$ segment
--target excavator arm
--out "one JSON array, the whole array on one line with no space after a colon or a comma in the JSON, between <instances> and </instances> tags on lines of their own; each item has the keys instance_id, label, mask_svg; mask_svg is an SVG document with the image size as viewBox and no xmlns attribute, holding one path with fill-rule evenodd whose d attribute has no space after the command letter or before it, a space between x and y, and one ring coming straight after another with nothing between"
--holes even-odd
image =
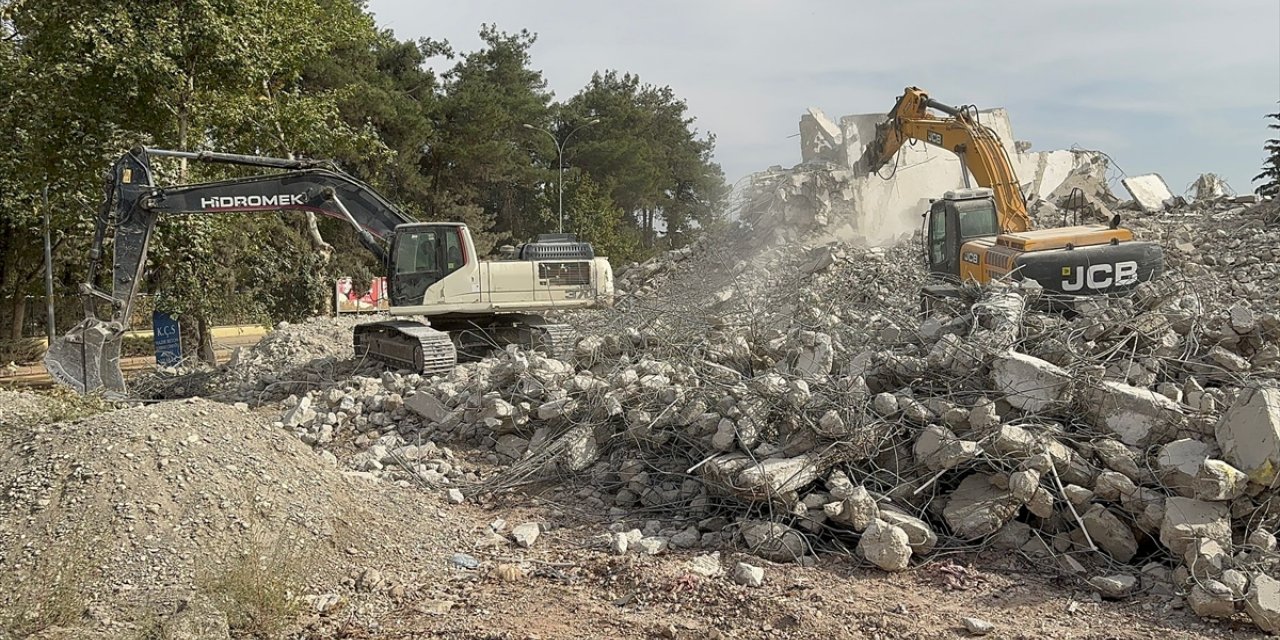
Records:
<instances>
[{"instance_id":1,"label":"excavator arm","mask_svg":"<svg viewBox=\"0 0 1280 640\"><path fill-rule=\"evenodd\" d=\"M309 211L345 220L354 227L363 245L385 262L387 256L380 239L388 238L397 225L414 221L367 185L339 171L314 162L233 154L195 153L136 148L117 160L107 177L104 202L97 216L86 281L80 288L85 300L85 319L50 346L44 360L52 377L84 394L102 388L109 393L124 394L125 386L119 364L120 348L144 271L149 243L157 220L163 216L296 211ZM215 182L166 187L154 186L150 160L151 156L177 157L199 162L211 162L284 169L280 172ZM94 286L108 229L114 227L111 291L104 291ZM100 318L97 311L103 302L111 306L110 318Z\"/></svg>"},{"instance_id":2,"label":"excavator arm","mask_svg":"<svg viewBox=\"0 0 1280 640\"><path fill-rule=\"evenodd\" d=\"M865 149L860 164L870 171L876 171L888 163L907 140L918 140L952 151L960 157L963 166L973 175L979 186L990 188L994 194L999 224L1002 232L1022 232L1032 228L1026 202L1007 153L996 134L988 127L979 122L975 110L971 108L956 108L934 101L921 89L909 86L899 99L885 121L878 125L876 139ZM930 108L940 112L945 116L930 114Z\"/></svg>"}]
</instances>

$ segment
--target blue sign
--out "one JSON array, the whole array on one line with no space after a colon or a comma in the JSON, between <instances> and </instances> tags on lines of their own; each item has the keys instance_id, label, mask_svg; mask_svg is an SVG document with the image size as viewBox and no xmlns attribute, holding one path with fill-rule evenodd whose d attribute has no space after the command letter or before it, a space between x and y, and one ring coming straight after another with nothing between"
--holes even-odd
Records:
<instances>
[{"instance_id":1,"label":"blue sign","mask_svg":"<svg viewBox=\"0 0 1280 640\"><path fill-rule=\"evenodd\" d=\"M167 313L156 311L153 315L153 329L156 360L158 366L174 366L182 360L181 338L180 327L177 319Z\"/></svg>"}]
</instances>

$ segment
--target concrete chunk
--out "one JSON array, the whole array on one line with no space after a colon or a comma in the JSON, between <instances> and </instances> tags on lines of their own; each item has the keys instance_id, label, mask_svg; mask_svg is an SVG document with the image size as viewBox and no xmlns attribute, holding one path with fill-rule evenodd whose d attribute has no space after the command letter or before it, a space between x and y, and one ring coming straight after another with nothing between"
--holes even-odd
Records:
<instances>
[{"instance_id":1,"label":"concrete chunk","mask_svg":"<svg viewBox=\"0 0 1280 640\"><path fill-rule=\"evenodd\" d=\"M1166 200L1173 199L1173 195L1164 179L1158 174L1152 173L1123 178L1121 182L1137 204L1145 211L1150 212L1162 211Z\"/></svg>"},{"instance_id":2,"label":"concrete chunk","mask_svg":"<svg viewBox=\"0 0 1280 640\"><path fill-rule=\"evenodd\" d=\"M938 538L928 523L905 512L891 505L883 505L879 510L879 518L902 529L908 536L909 543L913 552L918 555L926 554L932 551L937 544Z\"/></svg>"},{"instance_id":3,"label":"concrete chunk","mask_svg":"<svg viewBox=\"0 0 1280 640\"><path fill-rule=\"evenodd\" d=\"M759 521L753 521L742 524L741 533L747 551L762 558L778 562L791 562L807 554L808 547L802 534L794 529L778 523Z\"/></svg>"},{"instance_id":4,"label":"concrete chunk","mask_svg":"<svg viewBox=\"0 0 1280 640\"><path fill-rule=\"evenodd\" d=\"M1087 532L1096 545L1117 561L1127 564L1137 554L1138 544L1130 526L1112 512L1100 505L1095 505L1081 517Z\"/></svg>"},{"instance_id":5,"label":"concrete chunk","mask_svg":"<svg viewBox=\"0 0 1280 640\"><path fill-rule=\"evenodd\" d=\"M989 535L997 531L1016 514L1021 504L1012 494L991 484L991 475L976 473L965 478L951 495L944 509L943 514L945 520L955 536L961 539L970 540Z\"/></svg>"},{"instance_id":6,"label":"concrete chunk","mask_svg":"<svg viewBox=\"0 0 1280 640\"><path fill-rule=\"evenodd\" d=\"M1197 499L1212 501L1229 501L1243 495L1248 485L1248 477L1241 471L1233 467L1224 461L1213 459L1205 459L1194 478L1194 494Z\"/></svg>"},{"instance_id":7,"label":"concrete chunk","mask_svg":"<svg viewBox=\"0 0 1280 640\"><path fill-rule=\"evenodd\" d=\"M864 487L859 485L849 490L843 500L822 506L829 520L848 525L858 532L863 532L880 513L876 501Z\"/></svg>"},{"instance_id":8,"label":"concrete chunk","mask_svg":"<svg viewBox=\"0 0 1280 640\"><path fill-rule=\"evenodd\" d=\"M1011 351L997 357L992 364L992 377L996 389L1005 395L1005 400L1013 407L1029 412L1043 412L1070 402L1072 377L1067 371L1049 362L1021 353Z\"/></svg>"},{"instance_id":9,"label":"concrete chunk","mask_svg":"<svg viewBox=\"0 0 1280 640\"><path fill-rule=\"evenodd\" d=\"M1193 484L1202 464L1213 452L1213 445L1189 438L1174 441L1162 446L1156 458L1156 465L1160 479L1165 486L1189 498L1194 495Z\"/></svg>"},{"instance_id":10,"label":"concrete chunk","mask_svg":"<svg viewBox=\"0 0 1280 640\"><path fill-rule=\"evenodd\" d=\"M1103 381L1089 393L1086 409L1086 417L1094 428L1113 434L1126 445L1144 447L1167 442L1186 421L1177 403L1156 392L1112 381Z\"/></svg>"},{"instance_id":11,"label":"concrete chunk","mask_svg":"<svg viewBox=\"0 0 1280 640\"><path fill-rule=\"evenodd\" d=\"M1235 401L1215 427L1215 436L1225 460L1248 475L1251 480L1262 485L1270 485L1280 469L1280 388L1246 388L1241 390Z\"/></svg>"},{"instance_id":12,"label":"concrete chunk","mask_svg":"<svg viewBox=\"0 0 1280 640\"><path fill-rule=\"evenodd\" d=\"M1280 581L1259 572L1252 577L1252 585L1245 600L1245 611L1257 627L1271 634L1280 634Z\"/></svg>"},{"instance_id":13,"label":"concrete chunk","mask_svg":"<svg viewBox=\"0 0 1280 640\"><path fill-rule=\"evenodd\" d=\"M908 567L912 551L907 533L900 528L877 518L870 525L861 537L857 546L857 553L883 570L888 571L900 571Z\"/></svg>"},{"instance_id":14,"label":"concrete chunk","mask_svg":"<svg viewBox=\"0 0 1280 640\"><path fill-rule=\"evenodd\" d=\"M1187 602L1194 612L1201 617L1218 618L1227 619L1233 617L1236 611L1232 593L1229 587L1216 580L1196 581L1187 597Z\"/></svg>"},{"instance_id":15,"label":"concrete chunk","mask_svg":"<svg viewBox=\"0 0 1280 640\"><path fill-rule=\"evenodd\" d=\"M1159 536L1161 543L1177 556L1182 556L1191 542L1198 538L1215 540L1226 549L1231 549L1231 531L1228 505L1175 496L1167 499L1165 503L1164 519L1161 525Z\"/></svg>"}]
</instances>

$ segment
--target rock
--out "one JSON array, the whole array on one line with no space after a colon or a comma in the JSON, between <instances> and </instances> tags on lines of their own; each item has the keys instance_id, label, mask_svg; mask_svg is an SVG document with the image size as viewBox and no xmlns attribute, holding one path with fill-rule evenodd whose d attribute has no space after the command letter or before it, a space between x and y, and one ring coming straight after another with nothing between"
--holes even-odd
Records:
<instances>
[{"instance_id":1,"label":"rock","mask_svg":"<svg viewBox=\"0 0 1280 640\"><path fill-rule=\"evenodd\" d=\"M1229 589L1234 599L1242 601L1248 592L1249 581L1248 577L1244 572L1233 569L1229 569L1222 572L1219 581Z\"/></svg>"},{"instance_id":2,"label":"rock","mask_svg":"<svg viewBox=\"0 0 1280 640\"><path fill-rule=\"evenodd\" d=\"M991 484L991 475L976 473L965 478L949 498L943 512L944 519L956 537L966 540L971 540L992 534L1016 515L1021 503L1009 493Z\"/></svg>"},{"instance_id":3,"label":"rock","mask_svg":"<svg viewBox=\"0 0 1280 640\"><path fill-rule=\"evenodd\" d=\"M331 610L341 603L343 599L341 595L334 593L317 595L309 595L303 596L303 600L307 603L308 608L317 613L323 614ZM196 636L200 638L205 636Z\"/></svg>"},{"instance_id":4,"label":"rock","mask_svg":"<svg viewBox=\"0 0 1280 640\"><path fill-rule=\"evenodd\" d=\"M416 393L404 400L405 407L421 416L429 423L445 423L449 416L449 411L437 398L428 393Z\"/></svg>"},{"instance_id":5,"label":"rock","mask_svg":"<svg viewBox=\"0 0 1280 640\"><path fill-rule=\"evenodd\" d=\"M1085 529L1096 545L1113 558L1122 563L1129 563L1137 553L1138 543L1130 526L1102 505L1095 505L1081 516Z\"/></svg>"},{"instance_id":6,"label":"rock","mask_svg":"<svg viewBox=\"0 0 1280 640\"><path fill-rule=\"evenodd\" d=\"M1248 477L1241 471L1221 460L1205 459L1193 480L1194 495L1197 499L1209 501L1230 501L1244 494L1248 484Z\"/></svg>"},{"instance_id":7,"label":"rock","mask_svg":"<svg viewBox=\"0 0 1280 640\"><path fill-rule=\"evenodd\" d=\"M818 471L814 460L806 455L789 458L772 458L747 467L738 475L734 487L737 493L761 500L773 500L793 493L798 489L818 479Z\"/></svg>"},{"instance_id":8,"label":"rock","mask_svg":"<svg viewBox=\"0 0 1280 640\"><path fill-rule=\"evenodd\" d=\"M181 604L179 608L163 625L163 637L167 640L216 640L230 638L229 622L226 614L220 611L208 597L197 593Z\"/></svg>"},{"instance_id":9,"label":"rock","mask_svg":"<svg viewBox=\"0 0 1280 640\"><path fill-rule=\"evenodd\" d=\"M564 434L561 439L565 446L564 450L559 459L561 464L566 471L574 473L585 470L597 461L600 456L600 450L595 438L593 430L590 426L584 425L575 427Z\"/></svg>"},{"instance_id":10,"label":"rock","mask_svg":"<svg viewBox=\"0 0 1280 640\"><path fill-rule=\"evenodd\" d=\"M1246 538L1246 544L1254 550L1265 552L1274 552L1277 548L1277 541L1276 536L1262 529L1256 529Z\"/></svg>"},{"instance_id":11,"label":"rock","mask_svg":"<svg viewBox=\"0 0 1280 640\"><path fill-rule=\"evenodd\" d=\"M1118 574L1110 576L1089 578L1089 582L1104 598L1113 599L1124 598L1133 592L1138 586L1138 580L1135 576L1126 574Z\"/></svg>"},{"instance_id":12,"label":"rock","mask_svg":"<svg viewBox=\"0 0 1280 640\"><path fill-rule=\"evenodd\" d=\"M802 534L794 529L782 524L763 521L750 521L743 524L740 531L746 548L751 554L776 562L790 562L806 554L808 546Z\"/></svg>"},{"instance_id":13,"label":"rock","mask_svg":"<svg viewBox=\"0 0 1280 640\"><path fill-rule=\"evenodd\" d=\"M1227 619L1233 617L1236 612L1235 604L1230 588L1217 580L1205 580L1194 583L1187 597L1187 602L1196 615L1203 617Z\"/></svg>"},{"instance_id":14,"label":"rock","mask_svg":"<svg viewBox=\"0 0 1280 640\"><path fill-rule=\"evenodd\" d=\"M474 569L479 567L480 563L477 559L467 554L461 553L455 553L451 558L451 563L458 567L466 569Z\"/></svg>"},{"instance_id":15,"label":"rock","mask_svg":"<svg viewBox=\"0 0 1280 640\"><path fill-rule=\"evenodd\" d=\"M860 539L856 549L858 554L885 571L900 571L908 567L912 551L907 533L900 528L877 518L867 528Z\"/></svg>"},{"instance_id":16,"label":"rock","mask_svg":"<svg viewBox=\"0 0 1280 640\"><path fill-rule=\"evenodd\" d=\"M696 556L691 560L688 565L691 572L698 575L709 578L717 577L723 575L724 571L721 565L720 553L718 551L713 553Z\"/></svg>"},{"instance_id":17,"label":"rock","mask_svg":"<svg viewBox=\"0 0 1280 640\"><path fill-rule=\"evenodd\" d=\"M823 509L827 517L832 521L848 525L858 532L863 532L878 515L879 511L876 501L863 486L859 485L851 489L842 501L823 505Z\"/></svg>"},{"instance_id":18,"label":"rock","mask_svg":"<svg viewBox=\"0 0 1280 640\"><path fill-rule=\"evenodd\" d=\"M1209 502L1176 496L1166 499L1165 511L1159 534L1160 542L1173 553L1178 556L1182 556L1191 542L1197 538L1216 540L1226 549L1231 549L1231 530L1229 518L1229 507L1223 503Z\"/></svg>"},{"instance_id":19,"label":"rock","mask_svg":"<svg viewBox=\"0 0 1280 640\"><path fill-rule=\"evenodd\" d=\"M450 488L447 492L447 500L453 504L460 504L465 501L465 497L462 491L456 488Z\"/></svg>"},{"instance_id":20,"label":"rock","mask_svg":"<svg viewBox=\"0 0 1280 640\"><path fill-rule=\"evenodd\" d=\"M1100 473L1095 481L1094 491L1097 498L1113 502L1122 500L1124 496L1130 495L1138 491L1137 485L1128 477L1118 472L1110 471L1105 471Z\"/></svg>"},{"instance_id":21,"label":"rock","mask_svg":"<svg viewBox=\"0 0 1280 640\"><path fill-rule=\"evenodd\" d=\"M1220 578L1226 565L1230 560L1226 551L1218 541L1210 539L1194 539L1188 545L1183 557L1184 565L1192 577L1199 580L1213 578Z\"/></svg>"},{"instance_id":22,"label":"rock","mask_svg":"<svg viewBox=\"0 0 1280 640\"><path fill-rule=\"evenodd\" d=\"M669 542L667 538L653 536L651 537L645 537L638 541L636 545L637 551L646 555L657 555L663 553L668 547Z\"/></svg>"},{"instance_id":23,"label":"rock","mask_svg":"<svg viewBox=\"0 0 1280 640\"><path fill-rule=\"evenodd\" d=\"M733 574L733 579L735 583L750 587L758 587L762 586L764 578L764 572L763 568L758 567L741 562L736 564Z\"/></svg>"},{"instance_id":24,"label":"rock","mask_svg":"<svg viewBox=\"0 0 1280 640\"><path fill-rule=\"evenodd\" d=\"M1064 487L1065 498L1072 504L1077 507L1081 507L1087 504L1094 498L1095 494L1093 491L1075 484L1069 484Z\"/></svg>"},{"instance_id":25,"label":"rock","mask_svg":"<svg viewBox=\"0 0 1280 640\"><path fill-rule=\"evenodd\" d=\"M1013 497L1024 503L1031 502L1036 493L1040 488L1040 473L1032 468L1014 473L1009 476L1009 490Z\"/></svg>"},{"instance_id":26,"label":"rock","mask_svg":"<svg viewBox=\"0 0 1280 640\"><path fill-rule=\"evenodd\" d=\"M1166 442L1174 435L1186 420L1178 404L1166 397L1153 391L1111 381L1104 381L1088 393L1085 415L1094 428L1113 434L1122 442L1132 446L1145 447Z\"/></svg>"},{"instance_id":27,"label":"rock","mask_svg":"<svg viewBox=\"0 0 1280 640\"><path fill-rule=\"evenodd\" d=\"M670 546L683 549L693 548L699 546L701 539L701 534L696 526L690 526L670 538Z\"/></svg>"},{"instance_id":28,"label":"rock","mask_svg":"<svg viewBox=\"0 0 1280 640\"><path fill-rule=\"evenodd\" d=\"M883 520L902 529L908 536L908 541L914 554L919 555L926 554L932 551L936 545L938 540L937 536L930 526L924 520L910 515L891 505L883 505L878 512L878 517Z\"/></svg>"},{"instance_id":29,"label":"rock","mask_svg":"<svg viewBox=\"0 0 1280 640\"><path fill-rule=\"evenodd\" d=\"M983 636L988 634L993 631L995 627L992 623L980 618L970 617L966 617L962 619L962 623L966 631L972 635L977 636Z\"/></svg>"},{"instance_id":30,"label":"rock","mask_svg":"<svg viewBox=\"0 0 1280 640\"><path fill-rule=\"evenodd\" d=\"M1027 412L1040 413L1070 403L1073 377L1065 370L1049 362L1021 353L1010 351L996 357L991 366L994 389L1004 394L1007 402L1012 406Z\"/></svg>"},{"instance_id":31,"label":"rock","mask_svg":"<svg viewBox=\"0 0 1280 640\"><path fill-rule=\"evenodd\" d=\"M1262 573L1257 573L1252 576L1250 589L1245 599L1244 608L1246 613L1257 627L1271 634L1280 634L1280 581Z\"/></svg>"},{"instance_id":32,"label":"rock","mask_svg":"<svg viewBox=\"0 0 1280 640\"><path fill-rule=\"evenodd\" d=\"M1251 367L1249 361L1242 357L1226 349L1220 345L1216 345L1209 351L1208 356L1211 360L1224 369L1230 372L1241 372L1248 371Z\"/></svg>"},{"instance_id":33,"label":"rock","mask_svg":"<svg viewBox=\"0 0 1280 640\"><path fill-rule=\"evenodd\" d=\"M511 532L512 539L522 548L530 548L535 544L539 537L542 529L538 523L524 523L513 528Z\"/></svg>"},{"instance_id":34,"label":"rock","mask_svg":"<svg viewBox=\"0 0 1280 640\"><path fill-rule=\"evenodd\" d=\"M1229 409L1225 412L1215 428L1216 439L1225 460L1248 475L1253 482L1263 485L1270 485L1280 469L1280 388L1243 388L1239 393Z\"/></svg>"},{"instance_id":35,"label":"rock","mask_svg":"<svg viewBox=\"0 0 1280 640\"><path fill-rule=\"evenodd\" d=\"M297 405L285 413L281 419L283 423L284 427L292 429L307 426L314 422L317 417L318 413L311 408L311 398L308 396L303 396Z\"/></svg>"}]
</instances>

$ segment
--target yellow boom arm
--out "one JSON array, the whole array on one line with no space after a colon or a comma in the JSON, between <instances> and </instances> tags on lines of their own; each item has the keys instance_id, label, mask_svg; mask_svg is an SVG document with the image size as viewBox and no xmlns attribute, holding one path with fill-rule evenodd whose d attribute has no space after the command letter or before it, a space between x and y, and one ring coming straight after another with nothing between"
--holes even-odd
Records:
<instances>
[{"instance_id":1,"label":"yellow boom arm","mask_svg":"<svg viewBox=\"0 0 1280 640\"><path fill-rule=\"evenodd\" d=\"M1001 230L1005 233L1028 231L1031 227L1026 204L1006 150L995 133L977 120L976 111L951 107L934 101L922 89L909 86L898 100L886 121L878 125L876 139L866 148L861 163L872 172L887 164L908 139L920 140L955 152L980 186L992 189ZM947 117L940 117L927 112L930 108L943 112Z\"/></svg>"}]
</instances>

